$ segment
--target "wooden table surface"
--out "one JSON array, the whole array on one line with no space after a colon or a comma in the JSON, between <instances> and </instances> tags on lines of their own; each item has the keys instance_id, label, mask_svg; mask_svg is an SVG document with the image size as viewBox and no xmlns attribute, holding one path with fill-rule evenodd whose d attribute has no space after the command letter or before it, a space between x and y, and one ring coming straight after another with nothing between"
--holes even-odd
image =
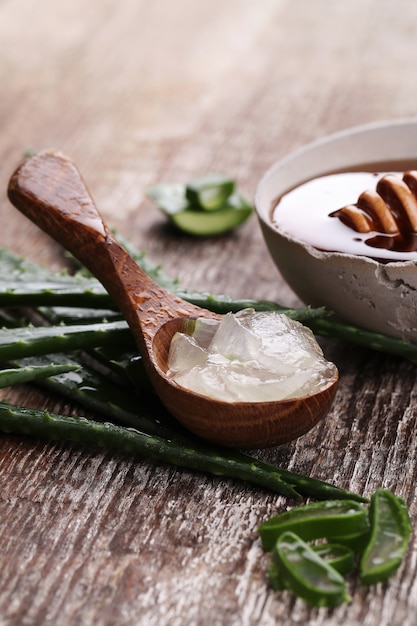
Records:
<instances>
[{"instance_id":1,"label":"wooden table surface","mask_svg":"<svg viewBox=\"0 0 417 626\"><path fill-rule=\"evenodd\" d=\"M251 197L262 174L275 160L307 142L330 132L368 122L416 115L417 3L402 0L331 2L324 0L152 0L89 0L0 0L0 207L2 219L0 244L56 270L66 263L58 247L11 207L5 195L9 176L26 151L54 147L76 160L105 218L185 286L238 296L273 299L288 305L300 304L277 272L266 251L255 216L229 236L201 240L179 235L166 227L162 214L145 199L145 186L156 181L184 181L214 170L236 177L241 190ZM351 584L352 602L334 610L310 609L287 594L274 594L267 586L266 562L255 530L260 522L289 504L281 497L245 484L81 446L44 443L12 436L0 437L0 625L121 626L274 626L278 624L411 626L417 623L416 548L413 541L403 566L388 584L367 589ZM407 500L414 522L417 516L416 365L330 339L324 343L327 355L339 365L341 380L334 406L326 420L298 441L256 455L282 466L366 495L382 484ZM69 409L65 401L28 386L3 392L9 400L56 411Z\"/></svg>"}]
</instances>

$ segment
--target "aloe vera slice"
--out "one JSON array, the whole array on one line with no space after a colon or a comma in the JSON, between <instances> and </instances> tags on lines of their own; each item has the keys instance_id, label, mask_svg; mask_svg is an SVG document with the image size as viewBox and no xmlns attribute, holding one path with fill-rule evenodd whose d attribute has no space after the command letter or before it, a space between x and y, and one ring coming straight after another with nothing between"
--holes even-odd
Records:
<instances>
[{"instance_id":1,"label":"aloe vera slice","mask_svg":"<svg viewBox=\"0 0 417 626\"><path fill-rule=\"evenodd\" d=\"M216 236L227 232L235 228L248 219L252 212L252 207L243 199L239 196L233 195L222 208L214 211L201 211L197 209L190 209L172 214L171 219L175 226L184 232L192 235L203 236Z\"/></svg>"},{"instance_id":2,"label":"aloe vera slice","mask_svg":"<svg viewBox=\"0 0 417 626\"><path fill-rule=\"evenodd\" d=\"M411 532L411 524L405 501L386 489L380 488L372 495L370 508L371 528L371 534L369 542L363 554L360 565L360 579L362 584L370 585L387 580L399 567L407 550Z\"/></svg>"},{"instance_id":3,"label":"aloe vera slice","mask_svg":"<svg viewBox=\"0 0 417 626\"><path fill-rule=\"evenodd\" d=\"M321 538L331 539L336 536L353 534L358 535L369 533L369 526L368 511L364 506L353 501L329 500L325 502L311 503L299 507L295 507L271 518L260 525L258 529L264 550L268 551L272 550L280 535L287 531L294 532L304 540L309 541Z\"/></svg>"},{"instance_id":4,"label":"aloe vera slice","mask_svg":"<svg viewBox=\"0 0 417 626\"><path fill-rule=\"evenodd\" d=\"M346 574L355 568L355 554L348 546L332 543L326 543L324 544L319 544L312 547L313 550L332 567L338 571L342 575Z\"/></svg>"},{"instance_id":5,"label":"aloe vera slice","mask_svg":"<svg viewBox=\"0 0 417 626\"><path fill-rule=\"evenodd\" d=\"M186 186L185 194L192 207L208 211L218 210L223 207L228 199L234 191L235 187L235 182L231 179L218 174L213 173L190 181Z\"/></svg>"},{"instance_id":6,"label":"aloe vera slice","mask_svg":"<svg viewBox=\"0 0 417 626\"><path fill-rule=\"evenodd\" d=\"M332 607L351 600L346 589L346 584L341 574L299 537L294 533L287 531L281 535L274 547L273 558L277 572L285 588L289 589L309 604L319 607Z\"/></svg>"},{"instance_id":7,"label":"aloe vera slice","mask_svg":"<svg viewBox=\"0 0 417 626\"><path fill-rule=\"evenodd\" d=\"M330 566L336 570L339 574L344 575L352 571L355 567L355 557L354 552L345 546L336 544L323 543L325 544L314 545L310 547L314 552ZM272 553L270 564L268 570L268 577L272 588L276 591L281 591L285 589L285 582L283 579L279 561L275 548Z\"/></svg>"}]
</instances>

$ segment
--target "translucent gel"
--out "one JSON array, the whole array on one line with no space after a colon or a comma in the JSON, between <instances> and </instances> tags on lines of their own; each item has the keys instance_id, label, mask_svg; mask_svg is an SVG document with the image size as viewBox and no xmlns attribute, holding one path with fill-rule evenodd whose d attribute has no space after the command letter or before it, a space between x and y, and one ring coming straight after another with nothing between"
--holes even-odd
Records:
<instances>
[{"instance_id":1,"label":"translucent gel","mask_svg":"<svg viewBox=\"0 0 417 626\"><path fill-rule=\"evenodd\" d=\"M229 402L255 402L274 401L302 397L317 392L333 378L336 370L334 365L326 360L311 331L299 323L282 314L258 312L248 308L236 314L227 314L219 321L198 319L191 335L180 333L175 334L170 347L168 375L180 385L202 395Z\"/></svg>"}]
</instances>

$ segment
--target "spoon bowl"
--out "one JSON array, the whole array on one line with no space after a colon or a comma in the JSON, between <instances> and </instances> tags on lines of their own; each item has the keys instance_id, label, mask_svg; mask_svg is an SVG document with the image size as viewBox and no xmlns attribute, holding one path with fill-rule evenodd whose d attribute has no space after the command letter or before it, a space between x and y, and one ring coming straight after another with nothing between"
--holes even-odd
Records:
<instances>
[{"instance_id":1,"label":"spoon bowl","mask_svg":"<svg viewBox=\"0 0 417 626\"><path fill-rule=\"evenodd\" d=\"M88 268L104 286L128 322L144 361L146 371L155 390L164 405L184 426L198 436L215 443L231 447L244 448L271 447L295 439L309 430L327 414L333 400L337 381L337 372L329 383L307 397L270 402L225 402L195 393L180 386L167 375L169 347L174 333L182 330L185 319L202 317L220 319L219 315L186 302L156 284L138 265L119 243L101 217L75 164L64 155L51 151L44 151L23 162L11 177L8 190L9 200L25 215L68 250Z\"/></svg>"}]
</instances>

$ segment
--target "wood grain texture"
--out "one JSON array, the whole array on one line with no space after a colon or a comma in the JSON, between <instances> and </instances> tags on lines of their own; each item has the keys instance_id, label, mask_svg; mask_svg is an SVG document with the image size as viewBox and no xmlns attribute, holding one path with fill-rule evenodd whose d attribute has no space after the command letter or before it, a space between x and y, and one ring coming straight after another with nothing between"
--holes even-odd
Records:
<instances>
[{"instance_id":1,"label":"wood grain texture","mask_svg":"<svg viewBox=\"0 0 417 626\"><path fill-rule=\"evenodd\" d=\"M328 132L371 121L416 115L415 78L417 4L403 0L354 0L330 3L325 0L213 0L207 3L190 0L60 1L0 0L0 124L0 208L2 219L0 244L56 269L66 263L58 247L11 207L6 198L7 180L27 149L55 148L71 155L78 164L105 218L186 286L296 305L297 299L275 269L267 253L255 217L230 236L201 241L178 235L167 227L161 214L145 198L145 185L162 180L183 181L214 169L237 178L241 190L252 196L260 176L273 161L301 145ZM242 484L76 446L46 444L3 435L0 440L0 625L123 626L265 626L305 624L316 626L415 626L417 550L413 542L404 564L389 584L367 590L351 584L352 603L334 610L310 609L286 594L272 594L266 585L266 563L255 529L264 518L290 504L277 496ZM259 454L262 458L367 495L382 484L405 498L416 523L417 438L416 433L416 365L330 340L322 342L328 357L337 363L342 378L328 419L298 441ZM76 412L78 407L24 386L3 393L9 400L58 411Z\"/></svg>"}]
</instances>

